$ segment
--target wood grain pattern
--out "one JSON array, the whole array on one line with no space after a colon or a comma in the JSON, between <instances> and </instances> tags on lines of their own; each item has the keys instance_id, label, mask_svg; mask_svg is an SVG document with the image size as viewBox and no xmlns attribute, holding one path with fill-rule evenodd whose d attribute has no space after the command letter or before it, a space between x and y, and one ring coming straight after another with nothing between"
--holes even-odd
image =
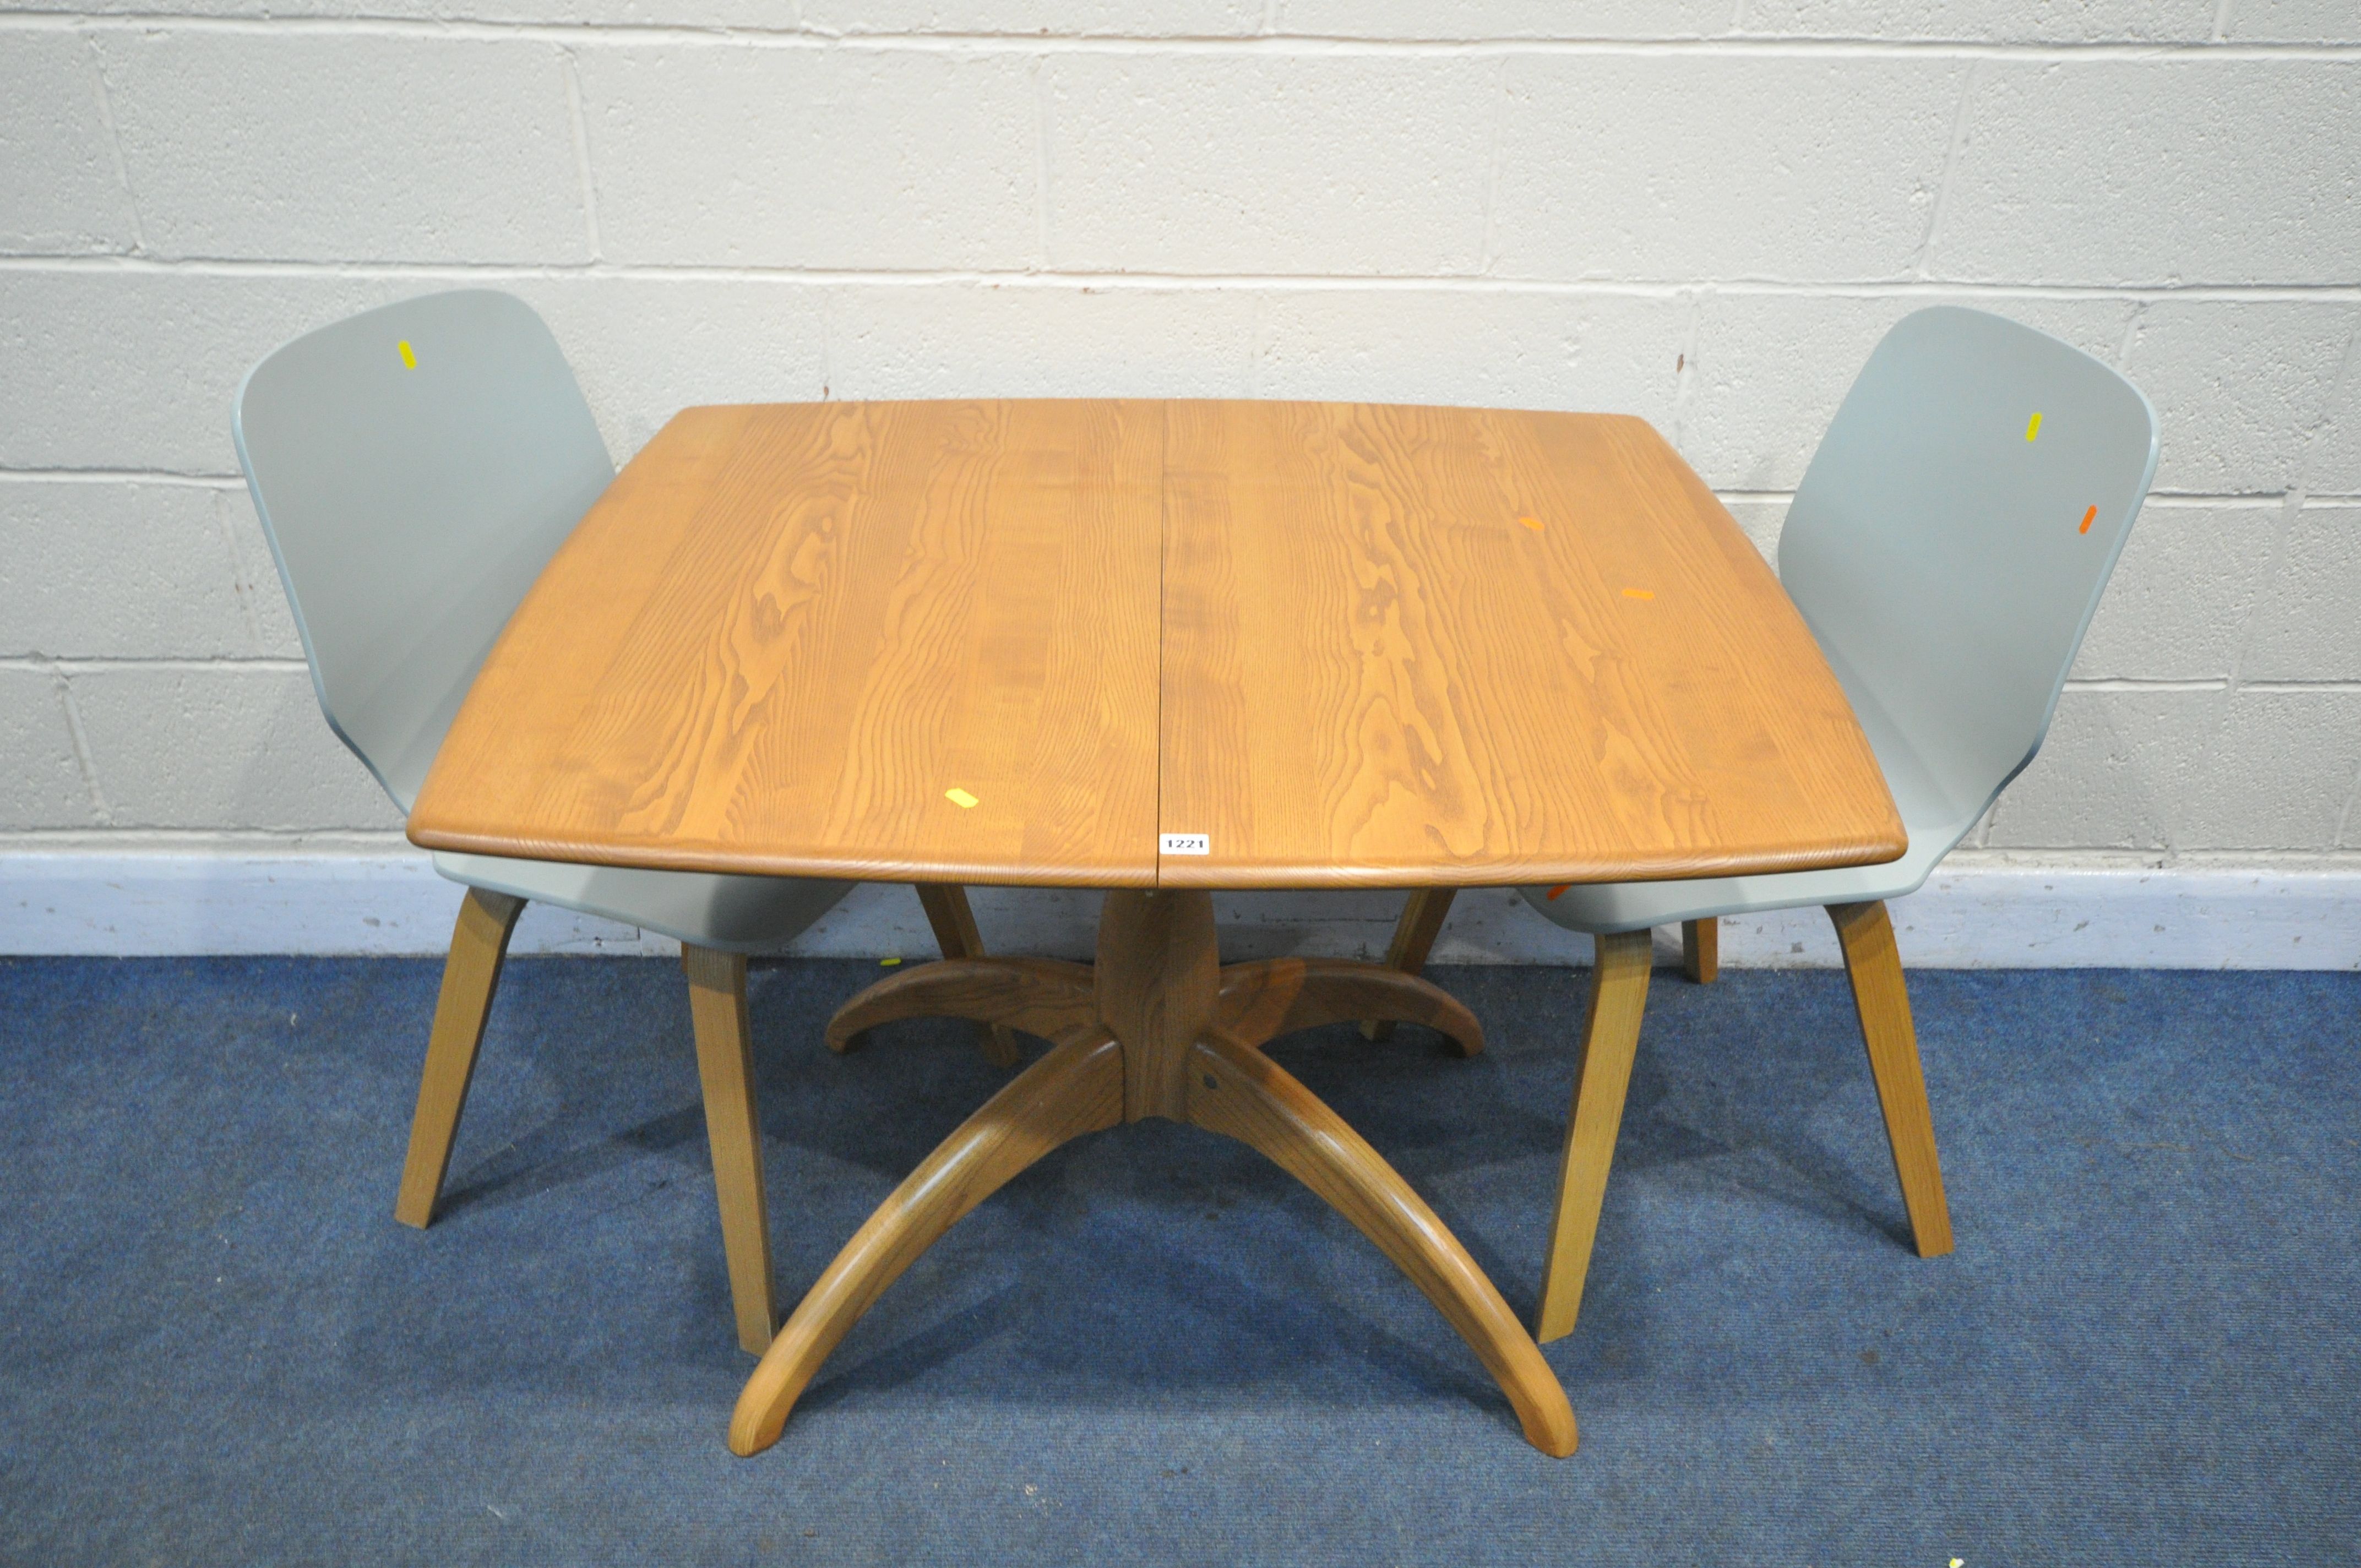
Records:
<instances>
[{"instance_id":1,"label":"wood grain pattern","mask_svg":"<svg viewBox=\"0 0 2361 1568\"><path fill-rule=\"evenodd\" d=\"M984 1199L1051 1150L1075 1137L1115 1125L1122 1119L1123 1079L1120 1047L1104 1029L1078 1030L1003 1088L928 1156L863 1224L802 1299L742 1390L733 1412L727 1442L734 1453L749 1456L775 1442L807 1382L860 1317L928 1245Z\"/></svg>"},{"instance_id":2,"label":"wood grain pattern","mask_svg":"<svg viewBox=\"0 0 2361 1568\"><path fill-rule=\"evenodd\" d=\"M867 1031L885 1023L921 1016L955 1016L1021 1030L1049 1039L1096 1016L1092 968L1059 959L988 958L926 963L900 970L869 986L841 1005L829 1022L825 1036L829 1048L840 1054L849 1051Z\"/></svg>"},{"instance_id":3,"label":"wood grain pattern","mask_svg":"<svg viewBox=\"0 0 2361 1568\"><path fill-rule=\"evenodd\" d=\"M1072 1009L1078 978L1088 976L1095 1018L1076 1024L922 1163L858 1232L799 1305L743 1390L730 1425L730 1446L745 1455L773 1443L817 1369L854 1322L924 1248L986 1196L1050 1149L1080 1134L1155 1116L1184 1121L1241 1140L1279 1164L1346 1216L1411 1277L1463 1335L1507 1394L1531 1442L1554 1456L1573 1453L1577 1434L1570 1405L1535 1345L1456 1238L1373 1149L1304 1087L1215 1020L1220 1015L1274 1025L1327 995L1330 1016L1355 1017L1370 997L1344 992L1342 970L1358 969L1389 997L1425 983L1377 966L1288 960L1219 970L1212 898L1205 891L1115 890L1103 906L1095 967L993 959L950 960L872 988L846 1010L860 1014L932 1002L978 1016L1014 1016L1027 1003L1059 1013Z\"/></svg>"},{"instance_id":4,"label":"wood grain pattern","mask_svg":"<svg viewBox=\"0 0 2361 1568\"><path fill-rule=\"evenodd\" d=\"M1931 1115L1903 971L1888 911L1882 901L1827 907L1839 936L1889 1137L1890 1146L1920 1257L1933 1257L1951 1252L1954 1244L1932 1127Z\"/></svg>"},{"instance_id":5,"label":"wood grain pattern","mask_svg":"<svg viewBox=\"0 0 2361 1568\"><path fill-rule=\"evenodd\" d=\"M1105 895L1098 934L1094 979L1098 1015L1125 1046L1125 1120L1132 1123L1152 1115L1186 1120L1190 1050L1200 1035L1214 1025L1220 1012L1218 945L1211 899L1207 895L1115 890Z\"/></svg>"},{"instance_id":6,"label":"wood grain pattern","mask_svg":"<svg viewBox=\"0 0 2361 1568\"><path fill-rule=\"evenodd\" d=\"M1380 1156L1328 1106L1254 1047L1214 1029L1199 1039L1189 1055L1184 1120L1248 1145L1281 1167L1343 1214L1403 1271L1463 1337L1508 1396L1528 1442L1546 1454L1565 1458L1577 1449L1577 1426L1564 1389L1491 1282L1444 1224Z\"/></svg>"},{"instance_id":7,"label":"wood grain pattern","mask_svg":"<svg viewBox=\"0 0 2361 1568\"><path fill-rule=\"evenodd\" d=\"M758 1356L769 1347L777 1321L746 991L746 957L684 944L681 956L687 982L705 1114L726 1257L741 1345Z\"/></svg>"},{"instance_id":8,"label":"wood grain pattern","mask_svg":"<svg viewBox=\"0 0 2361 1568\"><path fill-rule=\"evenodd\" d=\"M1480 1024L1465 1005L1423 978L1397 969L1348 960L1316 959L1282 959L1228 965L1220 971L1219 1027L1257 1047L1279 1035L1348 1020L1377 1018L1389 1029L1398 1021L1412 1022L1445 1034L1462 1058L1480 1054L1485 1042Z\"/></svg>"},{"instance_id":9,"label":"wood grain pattern","mask_svg":"<svg viewBox=\"0 0 2361 1568\"><path fill-rule=\"evenodd\" d=\"M1844 695L1770 570L1697 477L1644 422L1627 417L1356 405L1177 401L1167 406L1160 824L1164 832L1209 834L1211 853L1162 860L1163 886L1469 885L1741 874L1893 860L1906 839Z\"/></svg>"},{"instance_id":10,"label":"wood grain pattern","mask_svg":"<svg viewBox=\"0 0 2361 1568\"><path fill-rule=\"evenodd\" d=\"M1120 887L1453 886L1753 873L1892 860L1906 843L1872 754L1809 634L1768 569L1702 483L1644 422L1630 417L1309 403L1023 401L788 405L686 410L634 458L552 562L487 662L422 791L410 832L424 847L628 865L928 882ZM1207 855L1160 855L1159 832L1210 834Z\"/></svg>"},{"instance_id":11,"label":"wood grain pattern","mask_svg":"<svg viewBox=\"0 0 2361 1568\"><path fill-rule=\"evenodd\" d=\"M489 657L437 758L410 821L421 845L631 866L950 883L1148 886L1155 878L1156 705L1161 408L1153 402L1016 401L749 406L685 410L632 460L554 559Z\"/></svg>"},{"instance_id":12,"label":"wood grain pattern","mask_svg":"<svg viewBox=\"0 0 2361 1568\"><path fill-rule=\"evenodd\" d=\"M1597 936L1591 992L1546 1259L1536 1339L1544 1344L1571 1333L1577 1317L1643 1015L1653 959L1653 932L1645 930Z\"/></svg>"},{"instance_id":13,"label":"wood grain pattern","mask_svg":"<svg viewBox=\"0 0 2361 1568\"><path fill-rule=\"evenodd\" d=\"M983 941L964 889L956 884L918 883L916 889L944 959L967 959L985 957ZM980 1025L979 1044L987 1060L1004 1069L1016 1067L1020 1059L1020 1052L1007 1026L1000 1022Z\"/></svg>"},{"instance_id":14,"label":"wood grain pattern","mask_svg":"<svg viewBox=\"0 0 2361 1568\"><path fill-rule=\"evenodd\" d=\"M1456 895L1453 888L1415 889L1409 897L1390 941L1385 962L1386 967L1411 976L1420 974ZM1362 1021L1360 1031L1365 1038L1377 1042L1391 1036L1394 1019L1373 1017Z\"/></svg>"},{"instance_id":15,"label":"wood grain pattern","mask_svg":"<svg viewBox=\"0 0 2361 1568\"><path fill-rule=\"evenodd\" d=\"M527 901L495 892L470 887L458 912L443 976L395 1209L398 1221L422 1229L428 1225L445 1178L489 1014L512 930Z\"/></svg>"}]
</instances>

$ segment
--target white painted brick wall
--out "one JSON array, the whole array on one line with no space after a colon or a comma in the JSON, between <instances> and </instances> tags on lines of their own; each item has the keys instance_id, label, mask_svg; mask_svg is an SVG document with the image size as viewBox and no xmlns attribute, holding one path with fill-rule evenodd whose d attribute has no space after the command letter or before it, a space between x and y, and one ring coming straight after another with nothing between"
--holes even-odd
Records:
<instances>
[{"instance_id":1,"label":"white painted brick wall","mask_svg":"<svg viewBox=\"0 0 2361 1568\"><path fill-rule=\"evenodd\" d=\"M225 845L277 854L399 842L391 807L322 725L226 434L242 373L277 343L357 309L459 282L511 288L551 321L620 461L689 401L1048 393L1378 398L1630 411L1674 438L1766 554L1819 433L1875 338L1904 313L1938 300L1980 304L2045 328L2125 368L2164 417L2159 477L2047 745L1964 861L2361 867L2361 11L2355 0L0 0L0 850Z\"/></svg>"}]
</instances>

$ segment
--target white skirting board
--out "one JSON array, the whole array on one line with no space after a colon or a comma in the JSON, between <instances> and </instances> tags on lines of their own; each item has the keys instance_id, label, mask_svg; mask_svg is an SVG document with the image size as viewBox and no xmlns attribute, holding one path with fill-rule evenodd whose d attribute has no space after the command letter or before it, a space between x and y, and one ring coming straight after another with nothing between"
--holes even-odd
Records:
<instances>
[{"instance_id":1,"label":"white skirting board","mask_svg":"<svg viewBox=\"0 0 2361 1568\"><path fill-rule=\"evenodd\" d=\"M443 952L461 894L418 854L42 850L0 852L0 953L112 955L281 954L430 955ZM2361 970L2361 868L2056 869L1988 863L1949 866L1894 910L1905 961L1919 967L2114 967ZM1381 956L1402 900L1399 894L1351 892L1223 895L1217 900L1225 957ZM1462 893L1433 952L1433 962L1587 964L1590 943L1547 923L1505 889ZM979 888L971 893L987 947L998 952L1088 958L1099 899L1092 893ZM932 957L930 931L909 888L862 886L787 950L823 957ZM1720 958L1729 966L1833 966L1839 957L1826 917L1811 909L1725 921ZM536 905L519 923L514 952L672 954L675 943L606 921ZM1677 932L1662 932L1660 950L1677 951Z\"/></svg>"}]
</instances>

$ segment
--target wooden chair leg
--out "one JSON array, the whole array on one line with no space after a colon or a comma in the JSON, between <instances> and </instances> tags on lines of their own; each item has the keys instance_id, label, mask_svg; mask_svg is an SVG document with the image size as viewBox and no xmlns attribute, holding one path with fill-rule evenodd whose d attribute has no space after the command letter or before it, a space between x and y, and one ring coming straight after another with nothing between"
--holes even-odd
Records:
<instances>
[{"instance_id":1,"label":"wooden chair leg","mask_svg":"<svg viewBox=\"0 0 2361 1568\"><path fill-rule=\"evenodd\" d=\"M1453 903L1456 890L1450 888L1418 889L1411 893L1393 936L1385 961L1386 967L1413 976L1420 974ZM1359 1025L1363 1037L1374 1041L1390 1037L1396 1022L1389 1019L1369 1019Z\"/></svg>"},{"instance_id":2,"label":"wooden chair leg","mask_svg":"<svg viewBox=\"0 0 2361 1568\"><path fill-rule=\"evenodd\" d=\"M777 1323L746 992L746 957L684 944L681 956L687 980L710 1152L740 1343L757 1356L769 1347Z\"/></svg>"},{"instance_id":3,"label":"wooden chair leg","mask_svg":"<svg viewBox=\"0 0 2361 1568\"><path fill-rule=\"evenodd\" d=\"M1536 1339L1544 1343L1565 1336L1576 1324L1642 1024L1653 959L1652 930L1597 936L1591 993L1544 1273Z\"/></svg>"},{"instance_id":4,"label":"wooden chair leg","mask_svg":"<svg viewBox=\"0 0 2361 1568\"><path fill-rule=\"evenodd\" d=\"M986 957L978 928L963 888L956 884L917 883L916 889L945 959L976 959ZM1020 1060L1019 1049L1008 1026L1001 1024L979 1025L979 1046L988 1061L1004 1069L1014 1068Z\"/></svg>"},{"instance_id":5,"label":"wooden chair leg","mask_svg":"<svg viewBox=\"0 0 2361 1568\"><path fill-rule=\"evenodd\" d=\"M1894 1164L1920 1257L1948 1255L1954 1245L1931 1122L1931 1114L1904 977L1889 914L1882 901L1827 906L1841 944L1872 1073L1879 1093Z\"/></svg>"},{"instance_id":6,"label":"wooden chair leg","mask_svg":"<svg viewBox=\"0 0 2361 1568\"><path fill-rule=\"evenodd\" d=\"M395 1210L399 1222L422 1228L428 1225L444 1180L486 1024L513 927L527 901L472 887L462 902L446 958Z\"/></svg>"},{"instance_id":7,"label":"wooden chair leg","mask_svg":"<svg viewBox=\"0 0 2361 1568\"><path fill-rule=\"evenodd\" d=\"M1686 975L1694 983L1710 983L1717 978L1719 964L1719 918L1708 917L1683 922L1683 963Z\"/></svg>"}]
</instances>

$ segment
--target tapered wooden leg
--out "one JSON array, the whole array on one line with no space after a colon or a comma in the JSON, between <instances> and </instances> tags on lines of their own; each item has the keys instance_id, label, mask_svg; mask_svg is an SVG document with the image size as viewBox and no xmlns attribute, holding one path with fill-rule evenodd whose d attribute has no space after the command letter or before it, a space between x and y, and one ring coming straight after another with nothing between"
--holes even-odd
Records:
<instances>
[{"instance_id":1,"label":"tapered wooden leg","mask_svg":"<svg viewBox=\"0 0 2361 1568\"><path fill-rule=\"evenodd\" d=\"M955 884L917 883L916 888L944 959L979 959L985 956L979 930L963 888ZM1014 1068L1020 1059L1019 1048L1007 1025L990 1022L980 1026L979 1046L989 1061L1001 1068Z\"/></svg>"},{"instance_id":2,"label":"tapered wooden leg","mask_svg":"<svg viewBox=\"0 0 2361 1568\"><path fill-rule=\"evenodd\" d=\"M502 894L470 888L461 904L444 971L395 1210L399 1222L422 1228L428 1225L445 1177L489 1013L513 927L527 901Z\"/></svg>"},{"instance_id":3,"label":"tapered wooden leg","mask_svg":"<svg viewBox=\"0 0 2361 1568\"><path fill-rule=\"evenodd\" d=\"M1882 901L1827 907L1841 945L1897 1173L1920 1257L1932 1257L1950 1253L1954 1245L1931 1123L1931 1115L1903 971L1888 911Z\"/></svg>"},{"instance_id":4,"label":"tapered wooden leg","mask_svg":"<svg viewBox=\"0 0 2361 1568\"><path fill-rule=\"evenodd\" d=\"M1287 1170L1347 1218L1411 1279L1467 1342L1510 1398L1528 1442L1553 1457L1570 1455L1578 1444L1576 1420L1563 1388L1495 1287L1422 1200L1344 1120L1279 1067L1243 1042L1214 1029L1200 1036L1189 1058L1186 1121L1246 1143Z\"/></svg>"},{"instance_id":5,"label":"tapered wooden leg","mask_svg":"<svg viewBox=\"0 0 2361 1568\"><path fill-rule=\"evenodd\" d=\"M774 1442L811 1376L862 1315L914 1259L970 1210L1049 1151L1082 1134L1111 1127L1122 1121L1124 1081L1121 1047L1104 1028L1073 1033L1000 1091L929 1156L874 1212L806 1295L742 1391L730 1421L729 1446L739 1455L752 1455Z\"/></svg>"},{"instance_id":6,"label":"tapered wooden leg","mask_svg":"<svg viewBox=\"0 0 2361 1568\"><path fill-rule=\"evenodd\" d=\"M761 1355L771 1343L776 1317L746 991L745 956L684 944L681 956L687 979L711 1159L740 1342L748 1352Z\"/></svg>"},{"instance_id":7,"label":"tapered wooden leg","mask_svg":"<svg viewBox=\"0 0 2361 1568\"><path fill-rule=\"evenodd\" d=\"M1565 1336L1575 1326L1597 1231L1645 1004L1653 956L1653 932L1644 930L1598 936L1591 994L1549 1244L1536 1336L1543 1343Z\"/></svg>"},{"instance_id":8,"label":"tapered wooden leg","mask_svg":"<svg viewBox=\"0 0 2361 1568\"><path fill-rule=\"evenodd\" d=\"M1389 1023L1409 1020L1449 1036L1461 1057L1473 1057L1483 1049L1482 1027L1465 1005L1424 979L1388 968L1347 960L1289 959L1228 965L1220 970L1219 1018L1222 1028L1249 1045L1257 1046L1282 1034L1343 1021L1376 1017Z\"/></svg>"},{"instance_id":9,"label":"tapered wooden leg","mask_svg":"<svg viewBox=\"0 0 2361 1568\"><path fill-rule=\"evenodd\" d=\"M1683 922L1683 967L1687 978L1696 983L1710 983L1718 977L1719 918L1709 917Z\"/></svg>"},{"instance_id":10,"label":"tapered wooden leg","mask_svg":"<svg viewBox=\"0 0 2361 1568\"><path fill-rule=\"evenodd\" d=\"M1389 945L1385 967L1412 976L1420 973L1455 899L1455 888L1416 889L1411 893ZM1389 1037L1396 1020L1387 1015L1366 1019L1360 1027L1364 1037L1375 1041Z\"/></svg>"},{"instance_id":11,"label":"tapered wooden leg","mask_svg":"<svg viewBox=\"0 0 2361 1568\"><path fill-rule=\"evenodd\" d=\"M1049 1039L1095 1016L1091 966L1049 959L989 959L935 961L903 970L870 986L841 1005L827 1025L826 1039L832 1051L848 1052L868 1030L885 1023L920 1016L955 1016L1010 1026Z\"/></svg>"}]
</instances>

